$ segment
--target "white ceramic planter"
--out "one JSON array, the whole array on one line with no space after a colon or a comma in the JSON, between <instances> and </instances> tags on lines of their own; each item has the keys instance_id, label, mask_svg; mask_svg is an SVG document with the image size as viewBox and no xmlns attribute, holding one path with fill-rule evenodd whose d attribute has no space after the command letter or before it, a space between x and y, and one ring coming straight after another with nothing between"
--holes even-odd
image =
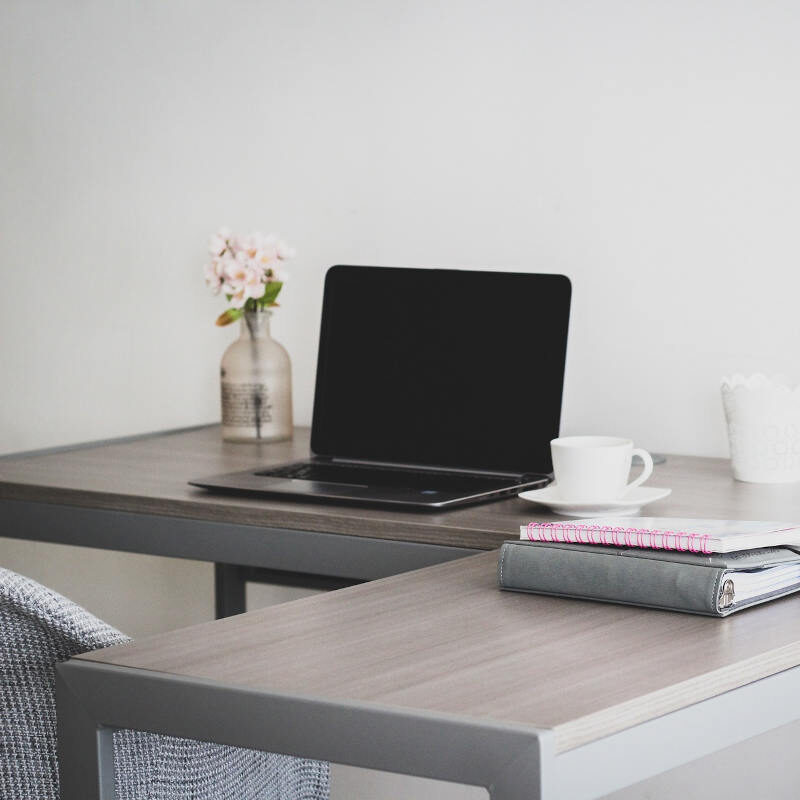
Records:
<instances>
[{"instance_id":1,"label":"white ceramic planter","mask_svg":"<svg viewBox=\"0 0 800 800\"><path fill-rule=\"evenodd\" d=\"M778 483L800 481L800 386L792 387L783 382L758 373L748 377L737 374L722 381L721 391L727 423L733 473L737 480L759 483Z\"/></svg>"}]
</instances>

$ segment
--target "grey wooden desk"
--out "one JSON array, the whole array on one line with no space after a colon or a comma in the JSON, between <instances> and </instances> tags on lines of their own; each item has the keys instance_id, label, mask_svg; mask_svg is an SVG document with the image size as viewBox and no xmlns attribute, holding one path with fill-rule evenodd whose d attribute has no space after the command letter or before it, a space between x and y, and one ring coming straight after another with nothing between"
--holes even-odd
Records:
<instances>
[{"instance_id":1,"label":"grey wooden desk","mask_svg":"<svg viewBox=\"0 0 800 800\"><path fill-rule=\"evenodd\" d=\"M215 562L216 616L227 616L245 611L245 580L256 580L288 585L333 589L469 555L496 546L502 539L501 527L489 524L489 517L425 515L338 505L213 495L187 485L189 478L304 458L309 455L309 429L297 428L293 442L270 444L234 444L222 442L218 425L196 428L0 458L0 536L70 544Z\"/></svg>"},{"instance_id":2,"label":"grey wooden desk","mask_svg":"<svg viewBox=\"0 0 800 800\"><path fill-rule=\"evenodd\" d=\"M217 617L243 612L245 579L330 588L387 576L495 548L526 521L554 518L517 498L438 513L399 511L378 508L210 495L186 485L190 478L307 457L309 429L297 428L294 441L268 445L223 443L217 425L193 429L0 458L0 536L4 536L216 562ZM656 467L650 484L674 488L672 496L649 507L650 513L677 516L800 517L795 489L734 483L726 460L670 456L666 464Z\"/></svg>"},{"instance_id":3,"label":"grey wooden desk","mask_svg":"<svg viewBox=\"0 0 800 800\"><path fill-rule=\"evenodd\" d=\"M66 800L110 800L113 796L111 735L114 728L134 728L488 787L492 800L579 800L602 795L800 717L800 597L790 597L723 619L497 591L495 553L488 553L83 655L59 666L57 690L62 797Z\"/></svg>"},{"instance_id":4,"label":"grey wooden desk","mask_svg":"<svg viewBox=\"0 0 800 800\"><path fill-rule=\"evenodd\" d=\"M330 588L387 576L496 548L522 524L534 519L554 519L538 508L515 498L488 504L434 513L258 498L211 495L187 485L189 478L304 458L309 454L309 429L297 428L294 441L267 445L223 443L217 425L193 429L0 458L0 536L37 540L216 562L217 617L244 611L245 579ZM725 460L670 456L666 464L657 466L649 484L674 488L672 496L648 508L648 513L679 516L726 516L742 518L800 517L800 501L794 488L735 484Z\"/></svg>"}]
</instances>

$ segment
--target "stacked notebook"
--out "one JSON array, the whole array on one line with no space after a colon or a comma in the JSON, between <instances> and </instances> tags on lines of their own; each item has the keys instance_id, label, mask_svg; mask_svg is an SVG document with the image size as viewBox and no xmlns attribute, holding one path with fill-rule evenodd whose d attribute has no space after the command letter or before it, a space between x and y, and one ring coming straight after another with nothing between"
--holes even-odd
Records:
<instances>
[{"instance_id":1,"label":"stacked notebook","mask_svg":"<svg viewBox=\"0 0 800 800\"><path fill-rule=\"evenodd\" d=\"M505 542L501 547L498 570L500 587L504 589L621 603L723 617L745 608L800 590L800 525L790 523L661 518L637 518L634 528L626 518L598 518L566 523L533 523L520 527L520 541Z\"/></svg>"}]
</instances>

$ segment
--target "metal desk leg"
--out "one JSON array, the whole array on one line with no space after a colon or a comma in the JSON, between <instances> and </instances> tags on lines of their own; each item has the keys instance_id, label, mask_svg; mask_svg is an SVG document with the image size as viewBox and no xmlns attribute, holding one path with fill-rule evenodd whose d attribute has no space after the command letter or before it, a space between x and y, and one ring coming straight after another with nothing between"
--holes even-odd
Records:
<instances>
[{"instance_id":1,"label":"metal desk leg","mask_svg":"<svg viewBox=\"0 0 800 800\"><path fill-rule=\"evenodd\" d=\"M362 583L362 580L279 570L264 568L215 563L215 614L218 619L246 612L246 582L253 582L317 590L331 591Z\"/></svg>"},{"instance_id":2,"label":"metal desk leg","mask_svg":"<svg viewBox=\"0 0 800 800\"><path fill-rule=\"evenodd\" d=\"M215 591L215 618L219 619L243 613L246 611L246 568L235 565L214 563Z\"/></svg>"},{"instance_id":3,"label":"metal desk leg","mask_svg":"<svg viewBox=\"0 0 800 800\"><path fill-rule=\"evenodd\" d=\"M553 796L548 788L552 757L551 732L524 726L356 702L334 701L226 685L208 681L72 659L57 666L58 684L59 752L62 780L61 800L113 800L113 754L107 745L112 729L134 729L219 743L485 787L492 800L542 800Z\"/></svg>"},{"instance_id":4,"label":"metal desk leg","mask_svg":"<svg viewBox=\"0 0 800 800\"><path fill-rule=\"evenodd\" d=\"M115 800L113 728L102 726L90 717L85 707L61 676L57 672L56 679L57 728L59 759L60 794L62 798L82 798L86 800Z\"/></svg>"}]
</instances>

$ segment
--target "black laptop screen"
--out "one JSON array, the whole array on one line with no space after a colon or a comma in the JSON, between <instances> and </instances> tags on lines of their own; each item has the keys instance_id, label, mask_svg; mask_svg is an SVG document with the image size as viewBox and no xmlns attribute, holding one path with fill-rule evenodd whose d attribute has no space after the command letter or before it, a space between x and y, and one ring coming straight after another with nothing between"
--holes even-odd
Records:
<instances>
[{"instance_id":1,"label":"black laptop screen","mask_svg":"<svg viewBox=\"0 0 800 800\"><path fill-rule=\"evenodd\" d=\"M550 472L549 440L558 437L570 302L570 282L565 276L475 271L337 266L327 271L312 430L312 450L319 455L393 462L521 472Z\"/></svg>"}]
</instances>

